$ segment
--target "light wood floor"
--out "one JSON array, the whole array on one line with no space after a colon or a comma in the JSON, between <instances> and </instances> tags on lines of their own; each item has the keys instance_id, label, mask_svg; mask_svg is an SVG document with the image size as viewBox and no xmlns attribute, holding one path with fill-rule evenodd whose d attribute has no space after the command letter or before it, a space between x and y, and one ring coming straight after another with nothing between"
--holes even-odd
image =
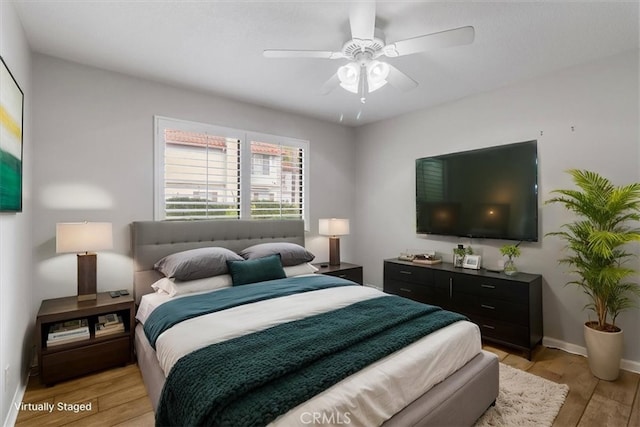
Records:
<instances>
[{"instance_id":1,"label":"light wood floor","mask_svg":"<svg viewBox=\"0 0 640 427\"><path fill-rule=\"evenodd\" d=\"M553 426L606 427L640 427L640 375L624 371L615 383L599 380L591 375L585 358L557 350L540 347L536 350L532 361L498 348L485 345L485 349L498 355L503 363L559 383L570 385L570 392ZM47 388L40 385L37 377L31 377L24 399L25 404L51 403L55 405L59 402L72 403L91 403L92 410L78 413L54 411L50 414L31 410L21 410L16 426L153 426L154 418L150 401L146 393L137 365L130 365L66 382Z\"/></svg>"}]
</instances>

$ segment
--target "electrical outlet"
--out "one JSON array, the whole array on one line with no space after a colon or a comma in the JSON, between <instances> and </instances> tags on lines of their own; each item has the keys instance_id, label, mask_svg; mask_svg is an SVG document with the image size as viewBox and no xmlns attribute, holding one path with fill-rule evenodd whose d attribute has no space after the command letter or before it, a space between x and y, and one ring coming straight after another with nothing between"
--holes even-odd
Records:
<instances>
[{"instance_id":1,"label":"electrical outlet","mask_svg":"<svg viewBox=\"0 0 640 427\"><path fill-rule=\"evenodd\" d=\"M10 365L7 365L4 370L4 393L6 393L8 392L9 380L9 373Z\"/></svg>"}]
</instances>

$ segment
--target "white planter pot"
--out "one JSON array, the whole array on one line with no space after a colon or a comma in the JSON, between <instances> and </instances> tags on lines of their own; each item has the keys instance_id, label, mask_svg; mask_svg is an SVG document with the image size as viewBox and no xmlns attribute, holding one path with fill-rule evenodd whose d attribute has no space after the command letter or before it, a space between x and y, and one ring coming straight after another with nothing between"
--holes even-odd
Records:
<instances>
[{"instance_id":1,"label":"white planter pot","mask_svg":"<svg viewBox=\"0 0 640 427\"><path fill-rule=\"evenodd\" d=\"M623 331L615 332L604 332L593 329L584 324L584 334L588 356L589 367L594 376L604 380L613 381L618 378L623 347Z\"/></svg>"}]
</instances>

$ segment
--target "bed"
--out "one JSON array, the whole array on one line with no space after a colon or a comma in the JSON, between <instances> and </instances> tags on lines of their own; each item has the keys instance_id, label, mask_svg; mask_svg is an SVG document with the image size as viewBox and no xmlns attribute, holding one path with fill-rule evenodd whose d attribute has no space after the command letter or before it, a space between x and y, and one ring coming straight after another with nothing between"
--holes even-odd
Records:
<instances>
[{"instance_id":1,"label":"bed","mask_svg":"<svg viewBox=\"0 0 640 427\"><path fill-rule=\"evenodd\" d=\"M321 319L342 307L362 305L364 310L387 309L365 305L400 297L381 296L381 292L372 288L342 283L324 284L323 275L302 275L300 281L322 282L321 288L314 288L304 295L296 294L256 301L203 316L215 325L230 325L222 327L205 326L193 318L171 327L151 341L145 331L149 317L170 299L174 305L177 298L154 292L151 286L164 276L153 268L159 260L169 255L199 248L222 247L237 253L251 246L264 243L281 242L304 246L303 222L296 220L271 221L225 220L199 221L133 222L132 227L132 249L134 261L134 296L139 307L137 317L140 322L135 329L135 351L144 382L155 411L162 413L164 404L170 399L161 394L169 373L175 374L184 352L202 352L201 344L192 344L189 329L207 332L206 343L230 342L245 333L237 325L250 328L254 332L288 327L289 322ZM472 425L496 399L498 392L498 361L496 356L481 350L480 335L475 325L466 321L452 321L452 323L362 368L274 418L268 425L373 425L396 426L421 425ZM188 343L174 351L174 343L168 344L170 335ZM179 393L173 393L175 399L192 399ZM248 293L251 284L234 288L246 288ZM293 283L298 277L283 279Z\"/></svg>"}]
</instances>

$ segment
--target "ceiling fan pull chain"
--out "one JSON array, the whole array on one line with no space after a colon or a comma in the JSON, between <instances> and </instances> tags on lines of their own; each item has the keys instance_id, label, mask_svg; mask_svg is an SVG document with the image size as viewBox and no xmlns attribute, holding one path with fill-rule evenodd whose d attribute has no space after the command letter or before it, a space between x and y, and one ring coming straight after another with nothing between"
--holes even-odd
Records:
<instances>
[{"instance_id":1,"label":"ceiling fan pull chain","mask_svg":"<svg viewBox=\"0 0 640 427\"><path fill-rule=\"evenodd\" d=\"M366 67L365 65L361 65L360 72L360 85L359 92L361 96L360 101L363 105L366 101L366 93L368 85L367 84L367 74Z\"/></svg>"}]
</instances>

